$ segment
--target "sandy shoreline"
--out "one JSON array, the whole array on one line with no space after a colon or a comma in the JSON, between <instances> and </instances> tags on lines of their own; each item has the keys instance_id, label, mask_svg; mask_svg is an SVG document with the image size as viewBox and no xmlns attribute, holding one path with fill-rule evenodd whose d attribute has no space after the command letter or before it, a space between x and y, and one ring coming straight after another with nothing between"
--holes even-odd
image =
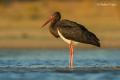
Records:
<instances>
[{"instance_id":1,"label":"sandy shoreline","mask_svg":"<svg viewBox=\"0 0 120 80\"><path fill-rule=\"evenodd\" d=\"M47 40L45 41L41 40L43 41L37 40L32 41L34 40L8 40L10 41L4 40L0 40L0 46L1 50L3 48L19 48L20 49L25 48L29 49L33 48L48 49L55 49L64 48L68 48L68 44L64 42L61 40L57 41L53 40L52 42L52 40L48 40L47 42ZM102 44L101 42L101 48L120 48L120 42L114 42L114 44L110 42L106 43L108 42ZM87 44L82 44L81 42L81 44L74 46L77 48L83 48L81 49L87 48L85 49L90 48L96 48L97 50L97 47ZM109 44L110 43L112 44Z\"/></svg>"}]
</instances>

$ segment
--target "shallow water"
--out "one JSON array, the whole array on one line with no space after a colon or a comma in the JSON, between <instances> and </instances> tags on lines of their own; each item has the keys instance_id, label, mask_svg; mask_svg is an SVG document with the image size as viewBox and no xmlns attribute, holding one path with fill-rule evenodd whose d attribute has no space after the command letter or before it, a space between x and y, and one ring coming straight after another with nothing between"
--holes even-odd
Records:
<instances>
[{"instance_id":1,"label":"shallow water","mask_svg":"<svg viewBox=\"0 0 120 80\"><path fill-rule=\"evenodd\" d=\"M2 79L3 80L120 80L120 50L118 49L95 49L97 50L91 49L87 49L82 50L78 49L75 50L74 59L75 64L76 68L71 70L72 69L67 68L69 61L69 50L67 49L59 49L55 50L51 49L0 49L0 80Z\"/></svg>"}]
</instances>

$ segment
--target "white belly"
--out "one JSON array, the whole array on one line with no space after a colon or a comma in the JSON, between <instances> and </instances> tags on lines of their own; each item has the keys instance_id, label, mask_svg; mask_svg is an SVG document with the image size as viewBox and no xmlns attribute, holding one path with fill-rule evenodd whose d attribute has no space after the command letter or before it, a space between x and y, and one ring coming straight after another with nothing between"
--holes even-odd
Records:
<instances>
[{"instance_id":1,"label":"white belly","mask_svg":"<svg viewBox=\"0 0 120 80\"><path fill-rule=\"evenodd\" d=\"M61 34L59 30L58 29L58 33L61 39L62 39L69 44L72 42L74 44L78 44L80 42L77 42L67 39Z\"/></svg>"}]
</instances>

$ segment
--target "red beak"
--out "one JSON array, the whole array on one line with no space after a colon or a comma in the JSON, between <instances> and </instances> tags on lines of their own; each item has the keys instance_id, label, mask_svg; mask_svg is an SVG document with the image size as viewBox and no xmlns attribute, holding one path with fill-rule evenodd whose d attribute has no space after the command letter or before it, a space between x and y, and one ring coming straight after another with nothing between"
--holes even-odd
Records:
<instances>
[{"instance_id":1,"label":"red beak","mask_svg":"<svg viewBox=\"0 0 120 80\"><path fill-rule=\"evenodd\" d=\"M41 27L42 28L46 25L55 18L53 17L55 16L51 16Z\"/></svg>"}]
</instances>

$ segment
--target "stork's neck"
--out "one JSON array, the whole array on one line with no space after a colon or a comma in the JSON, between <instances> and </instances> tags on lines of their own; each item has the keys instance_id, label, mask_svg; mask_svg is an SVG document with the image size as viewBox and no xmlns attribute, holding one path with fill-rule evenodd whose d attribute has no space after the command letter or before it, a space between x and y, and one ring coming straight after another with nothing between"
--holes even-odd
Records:
<instances>
[{"instance_id":1,"label":"stork's neck","mask_svg":"<svg viewBox=\"0 0 120 80\"><path fill-rule=\"evenodd\" d=\"M50 25L49 29L52 34L56 37L59 37L57 29L59 25L58 24L60 20L53 20Z\"/></svg>"},{"instance_id":2,"label":"stork's neck","mask_svg":"<svg viewBox=\"0 0 120 80\"><path fill-rule=\"evenodd\" d=\"M61 19L56 19L52 21L50 25L50 27L58 27L56 25L60 20Z\"/></svg>"}]
</instances>

